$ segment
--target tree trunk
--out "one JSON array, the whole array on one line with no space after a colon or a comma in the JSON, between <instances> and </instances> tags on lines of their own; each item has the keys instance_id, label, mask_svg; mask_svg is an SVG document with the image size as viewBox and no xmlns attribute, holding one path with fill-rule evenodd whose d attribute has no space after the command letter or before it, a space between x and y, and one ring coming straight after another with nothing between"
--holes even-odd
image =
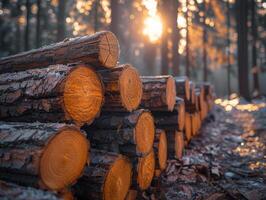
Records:
<instances>
[{"instance_id":1,"label":"tree trunk","mask_svg":"<svg viewBox=\"0 0 266 200\"><path fill-rule=\"evenodd\" d=\"M17 14L16 19L16 37L15 42L16 40L16 51L18 54L21 50L21 29L19 20L22 13L21 6L21 2L17 1L16 9L17 13L16 16Z\"/></svg>"},{"instance_id":2,"label":"tree trunk","mask_svg":"<svg viewBox=\"0 0 266 200\"><path fill-rule=\"evenodd\" d=\"M231 26L230 11L230 4L229 0L226 1L227 9L227 49L228 47L227 56L227 65L228 63L227 70L227 84L228 90L227 88L228 96L228 100L231 93L231 64L230 60L231 52L231 45L230 30Z\"/></svg>"},{"instance_id":3,"label":"tree trunk","mask_svg":"<svg viewBox=\"0 0 266 200\"><path fill-rule=\"evenodd\" d=\"M88 143L84 135L74 126L67 126L63 124L20 123L19 123L6 123L0 122L0 179L15 182L23 185L46 188L53 190L61 190L70 185L79 177L87 161Z\"/></svg>"},{"instance_id":4,"label":"tree trunk","mask_svg":"<svg viewBox=\"0 0 266 200\"><path fill-rule=\"evenodd\" d=\"M206 81L207 81L208 77L207 59L207 37L206 22L205 23L206 19L206 16L207 12L205 8L206 7L206 3L205 0L203 0L203 14L204 12L203 19L203 80Z\"/></svg>"},{"instance_id":5,"label":"tree trunk","mask_svg":"<svg viewBox=\"0 0 266 200\"><path fill-rule=\"evenodd\" d=\"M120 31L119 27L120 23L119 24L120 20L120 10L119 1L115 0L111 0L111 19L110 30L119 38Z\"/></svg>"},{"instance_id":6,"label":"tree trunk","mask_svg":"<svg viewBox=\"0 0 266 200\"><path fill-rule=\"evenodd\" d=\"M249 85L248 70L249 72L248 65L248 28L247 24L248 12L248 0L238 0L236 1L237 7L237 20L238 46L238 75L239 75L238 79L239 87L239 91L240 95L244 97L245 99L249 100L250 97L249 92Z\"/></svg>"},{"instance_id":7,"label":"tree trunk","mask_svg":"<svg viewBox=\"0 0 266 200\"><path fill-rule=\"evenodd\" d=\"M66 28L65 24L66 14L66 1L64 0L59 0L58 3L57 21L57 41L61 41L65 38L66 34Z\"/></svg>"},{"instance_id":8,"label":"tree trunk","mask_svg":"<svg viewBox=\"0 0 266 200\"><path fill-rule=\"evenodd\" d=\"M97 119L90 126L86 127L86 132L92 143L92 146L104 148L105 150L112 151L117 151L128 156L133 157L143 156L148 154L151 150L153 145L154 137L154 131L155 131L153 118L151 114L146 110L140 109L142 110L137 110L131 113L111 113L102 115Z\"/></svg>"},{"instance_id":9,"label":"tree trunk","mask_svg":"<svg viewBox=\"0 0 266 200\"><path fill-rule=\"evenodd\" d=\"M25 51L29 50L30 48L30 26L31 10L31 4L30 0L26 0L26 18L25 33L24 37L25 39L25 45L24 47ZM10 65L9 67L11 67Z\"/></svg>"},{"instance_id":10,"label":"tree trunk","mask_svg":"<svg viewBox=\"0 0 266 200\"><path fill-rule=\"evenodd\" d=\"M141 77L143 84L143 93L141 102L141 106L145 108L147 108L152 111L173 111L175 104L176 92L176 88L174 78L171 76L143 76Z\"/></svg>"},{"instance_id":11,"label":"tree trunk","mask_svg":"<svg viewBox=\"0 0 266 200\"><path fill-rule=\"evenodd\" d=\"M176 96L181 98L187 101L190 99L190 88L189 79L185 76L177 76L179 77L175 77L176 89Z\"/></svg>"},{"instance_id":12,"label":"tree trunk","mask_svg":"<svg viewBox=\"0 0 266 200\"><path fill-rule=\"evenodd\" d=\"M189 36L189 15L188 17L189 9L188 11L189 7L189 0L186 0L186 5L187 11L185 12L186 24L186 66L185 75L188 77L190 77L190 51L189 47L190 43Z\"/></svg>"},{"instance_id":13,"label":"tree trunk","mask_svg":"<svg viewBox=\"0 0 266 200\"><path fill-rule=\"evenodd\" d=\"M184 144L184 142L183 133L179 131L173 130L166 132L167 140L167 147L168 157L171 158L181 159L183 154Z\"/></svg>"},{"instance_id":14,"label":"tree trunk","mask_svg":"<svg viewBox=\"0 0 266 200\"><path fill-rule=\"evenodd\" d=\"M61 199L62 200L56 193L40 190L34 188L26 187L21 186L7 182L5 182L0 180L0 199L12 199L27 200L31 199L38 200L57 200Z\"/></svg>"},{"instance_id":15,"label":"tree trunk","mask_svg":"<svg viewBox=\"0 0 266 200\"><path fill-rule=\"evenodd\" d=\"M110 32L103 31L90 36L78 37L54 44L38 49L18 54L0 59L0 73L20 71L28 69L46 67L50 65L57 64L65 64L78 62L82 62L86 64L90 64L97 69L102 69L102 67L108 68L112 68L116 66L119 56L119 45L117 40L115 36Z\"/></svg>"},{"instance_id":16,"label":"tree trunk","mask_svg":"<svg viewBox=\"0 0 266 200\"><path fill-rule=\"evenodd\" d=\"M256 2L257 1L253 0L251 2L251 10L252 32L252 39L253 37L252 46L252 65L253 71L252 69L253 75L253 79L254 95L255 97L259 95L260 91L259 82L259 70L257 64L257 49L256 45L257 41L257 31L256 14Z\"/></svg>"},{"instance_id":17,"label":"tree trunk","mask_svg":"<svg viewBox=\"0 0 266 200\"><path fill-rule=\"evenodd\" d=\"M138 108L141 100L142 94L142 83L138 71L133 67L129 64L125 64L118 67L108 70L99 71L100 77L104 84L105 88L105 101L103 111L132 111Z\"/></svg>"},{"instance_id":18,"label":"tree trunk","mask_svg":"<svg viewBox=\"0 0 266 200\"><path fill-rule=\"evenodd\" d=\"M160 129L156 129L154 143L153 148L154 146L155 155L156 159L155 166L156 170L158 170L161 172L165 170L167 163L167 139L165 131Z\"/></svg>"},{"instance_id":19,"label":"tree trunk","mask_svg":"<svg viewBox=\"0 0 266 200\"><path fill-rule=\"evenodd\" d=\"M68 122L72 121L80 126L86 123L91 123L95 117L99 114L103 100L103 93L101 83L96 73L89 67L81 64L68 66L62 65L55 65L48 68L29 70L16 73L2 74L0 76L0 100L1 104L0 109L0 119L8 121L24 121L29 122L33 121L48 122L60 122L64 121Z\"/></svg>"},{"instance_id":20,"label":"tree trunk","mask_svg":"<svg viewBox=\"0 0 266 200\"><path fill-rule=\"evenodd\" d=\"M94 149L91 149L91 156L90 165L86 167L82 177L78 181L76 185L74 185L73 190L76 196L81 199L103 199L124 200L130 187L131 183L132 166L128 158L119 154L112 153Z\"/></svg>"},{"instance_id":21,"label":"tree trunk","mask_svg":"<svg viewBox=\"0 0 266 200\"><path fill-rule=\"evenodd\" d=\"M41 37L42 39L41 34L42 36L41 27L41 13L42 11L41 0L37 0L37 10L38 8L37 12L36 27L36 48L39 48L41 45Z\"/></svg>"}]
</instances>

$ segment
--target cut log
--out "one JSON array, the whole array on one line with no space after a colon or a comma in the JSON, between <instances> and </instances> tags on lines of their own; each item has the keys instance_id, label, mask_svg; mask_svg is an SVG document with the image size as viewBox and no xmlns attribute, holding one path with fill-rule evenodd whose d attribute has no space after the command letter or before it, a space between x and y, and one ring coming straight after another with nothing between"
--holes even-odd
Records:
<instances>
[{"instance_id":1,"label":"cut log","mask_svg":"<svg viewBox=\"0 0 266 200\"><path fill-rule=\"evenodd\" d=\"M192 135L191 119L190 114L191 113L186 112L185 115L185 140L189 143L191 139Z\"/></svg>"},{"instance_id":2,"label":"cut log","mask_svg":"<svg viewBox=\"0 0 266 200\"><path fill-rule=\"evenodd\" d=\"M167 160L167 139L165 131L160 129L156 129L154 144L154 148L156 159L156 164L155 166L157 171L158 168L161 172L162 171L166 168Z\"/></svg>"},{"instance_id":3,"label":"cut log","mask_svg":"<svg viewBox=\"0 0 266 200\"><path fill-rule=\"evenodd\" d=\"M138 108L141 101L142 95L142 83L138 71L133 67L129 64L125 64L118 67L108 70L99 71L100 76L105 86L105 101L103 111L132 111Z\"/></svg>"},{"instance_id":4,"label":"cut log","mask_svg":"<svg viewBox=\"0 0 266 200\"><path fill-rule=\"evenodd\" d=\"M126 196L131 184L132 166L128 158L119 154L98 150L91 148L90 165L85 168L83 175L78 181L76 185L74 185L73 190L75 195L80 199L91 199L118 200L124 200Z\"/></svg>"},{"instance_id":5,"label":"cut log","mask_svg":"<svg viewBox=\"0 0 266 200\"><path fill-rule=\"evenodd\" d=\"M114 34L107 31L103 31L90 36L86 36L69 39L64 40L64 41L37 49L7 57L0 59L0 73L14 72L21 71L29 69L46 67L50 65L59 64L65 64L69 63L82 62L86 64L90 64L96 68L111 68L115 67L119 58L120 51L119 48L119 44Z\"/></svg>"},{"instance_id":6,"label":"cut log","mask_svg":"<svg viewBox=\"0 0 266 200\"><path fill-rule=\"evenodd\" d=\"M197 124L196 113L194 113L190 115L191 119L191 130L192 136L195 136L197 133Z\"/></svg>"},{"instance_id":7,"label":"cut log","mask_svg":"<svg viewBox=\"0 0 266 200\"><path fill-rule=\"evenodd\" d=\"M148 109L152 111L173 111L175 105L176 91L175 81L173 77L169 75L170 76L143 76L141 77L143 84L143 94L141 102L141 106Z\"/></svg>"},{"instance_id":8,"label":"cut log","mask_svg":"<svg viewBox=\"0 0 266 200\"><path fill-rule=\"evenodd\" d=\"M157 127L161 129L168 130L181 130L181 132L184 128L185 120L185 105L183 100L179 98L176 98L176 104L173 111L171 112L153 112L153 114L156 126Z\"/></svg>"},{"instance_id":9,"label":"cut log","mask_svg":"<svg viewBox=\"0 0 266 200\"><path fill-rule=\"evenodd\" d=\"M74 122L79 126L85 123L91 123L95 117L99 114L103 101L103 91L101 82L97 74L89 67L82 64L68 66L64 65L56 65L41 69L35 69L14 73L0 74L0 119L8 121L19 121L30 122L34 121L47 122Z\"/></svg>"},{"instance_id":10,"label":"cut log","mask_svg":"<svg viewBox=\"0 0 266 200\"><path fill-rule=\"evenodd\" d=\"M193 104L195 104L195 85L191 80L189 84L190 84L190 97L189 101Z\"/></svg>"},{"instance_id":11,"label":"cut log","mask_svg":"<svg viewBox=\"0 0 266 200\"><path fill-rule=\"evenodd\" d=\"M53 190L61 190L72 184L81 174L86 163L88 154L88 142L85 136L75 127L62 124L22 123L6 123L0 122L0 179L17 183L23 185L37 187L42 187Z\"/></svg>"},{"instance_id":12,"label":"cut log","mask_svg":"<svg viewBox=\"0 0 266 200\"><path fill-rule=\"evenodd\" d=\"M183 154L184 145L184 141L183 132L172 130L166 132L167 140L168 153L168 157L171 158L181 159Z\"/></svg>"},{"instance_id":13,"label":"cut log","mask_svg":"<svg viewBox=\"0 0 266 200\"><path fill-rule=\"evenodd\" d=\"M141 156L146 155L152 150L154 139L155 130L153 118L149 111L142 109L135 111L131 113L111 113L103 115L96 119L92 125L85 128L88 136L91 141L93 146L102 148L109 151L116 151L114 146L118 147L118 152L124 154L128 156Z\"/></svg>"},{"instance_id":14,"label":"cut log","mask_svg":"<svg viewBox=\"0 0 266 200\"><path fill-rule=\"evenodd\" d=\"M155 155L153 149L149 154L143 157L140 157L134 160L135 159L132 159L133 165L133 170L134 168L133 175L133 181L132 186L134 189L141 190L146 190L150 185L152 181L154 175L155 169Z\"/></svg>"},{"instance_id":15,"label":"cut log","mask_svg":"<svg viewBox=\"0 0 266 200\"><path fill-rule=\"evenodd\" d=\"M47 191L40 190L35 188L25 187L10 183L6 182L0 180L0 199L7 200L11 200L15 199L20 200L30 200L28 199L37 200L59 200L59 199L63 200L65 198L62 198L55 193Z\"/></svg>"},{"instance_id":16,"label":"cut log","mask_svg":"<svg viewBox=\"0 0 266 200\"><path fill-rule=\"evenodd\" d=\"M176 89L176 93L177 97L183 98L183 99L187 101L188 100L190 99L190 86L188 77L184 76L178 76L180 77L175 77Z\"/></svg>"}]
</instances>

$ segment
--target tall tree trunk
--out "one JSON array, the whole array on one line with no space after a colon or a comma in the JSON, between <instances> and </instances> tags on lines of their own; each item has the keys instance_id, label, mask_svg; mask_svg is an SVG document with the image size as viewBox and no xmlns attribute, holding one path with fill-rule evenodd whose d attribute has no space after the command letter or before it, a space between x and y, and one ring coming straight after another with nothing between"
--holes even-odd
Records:
<instances>
[{"instance_id":1,"label":"tall tree trunk","mask_svg":"<svg viewBox=\"0 0 266 200\"><path fill-rule=\"evenodd\" d=\"M96 33L98 30L98 25L99 27L98 20L98 14L99 4L99 0L95 0L95 11L94 15L95 13L94 20L94 29Z\"/></svg>"},{"instance_id":2,"label":"tall tree trunk","mask_svg":"<svg viewBox=\"0 0 266 200\"><path fill-rule=\"evenodd\" d=\"M29 50L30 46L29 48L30 44L29 46L30 34L30 26L31 10L31 4L30 0L27 0L26 3L26 20L25 35L24 34L25 38L25 45L24 47L26 51Z\"/></svg>"},{"instance_id":3,"label":"tall tree trunk","mask_svg":"<svg viewBox=\"0 0 266 200\"><path fill-rule=\"evenodd\" d=\"M254 95L257 96L259 95L259 88L260 90L259 83L259 79L258 74L259 76L259 71L257 65L257 51L256 47L257 39L257 32L256 15L256 1L254 0L252 0L251 5L251 10L252 32L252 39L253 37L252 46L252 56L253 80Z\"/></svg>"},{"instance_id":4,"label":"tall tree trunk","mask_svg":"<svg viewBox=\"0 0 266 200\"><path fill-rule=\"evenodd\" d=\"M164 26L163 25L162 45L161 54L162 74L172 74L177 75L179 71L179 66L178 45L178 36L177 21L177 17L178 1L174 0L166 0L162 1L161 9L161 13L163 18Z\"/></svg>"},{"instance_id":5,"label":"tall tree trunk","mask_svg":"<svg viewBox=\"0 0 266 200\"><path fill-rule=\"evenodd\" d=\"M207 54L206 49L207 41L207 37L206 22L205 23L206 19L206 12L207 14L206 7L206 1L204 0L203 3L203 14L204 12L203 19L203 80L206 81L207 81L208 77L207 62Z\"/></svg>"},{"instance_id":6,"label":"tall tree trunk","mask_svg":"<svg viewBox=\"0 0 266 200\"><path fill-rule=\"evenodd\" d=\"M41 0L37 0L37 6L38 10L37 13L36 32L36 48L40 47L41 45L41 32L42 34L41 29Z\"/></svg>"},{"instance_id":7,"label":"tall tree trunk","mask_svg":"<svg viewBox=\"0 0 266 200\"><path fill-rule=\"evenodd\" d=\"M18 54L21 50L21 30L19 20L22 13L21 8L21 3L19 0L17 3L17 12L16 27L16 51Z\"/></svg>"},{"instance_id":8,"label":"tall tree trunk","mask_svg":"<svg viewBox=\"0 0 266 200\"><path fill-rule=\"evenodd\" d=\"M57 16L57 41L60 41L64 39L66 35L65 19L66 17L66 1L64 0L59 0Z\"/></svg>"},{"instance_id":9,"label":"tall tree trunk","mask_svg":"<svg viewBox=\"0 0 266 200\"><path fill-rule=\"evenodd\" d=\"M250 97L249 92L249 88L248 67L248 34L247 36L248 30L247 22L248 14L248 0L238 0L236 1L237 7L237 20L238 46L238 73L239 91L240 95L247 99L251 98Z\"/></svg>"},{"instance_id":10,"label":"tall tree trunk","mask_svg":"<svg viewBox=\"0 0 266 200\"><path fill-rule=\"evenodd\" d=\"M186 0L186 4L187 12L185 13L186 23L186 71L185 69L186 73L186 76L189 77L190 77L190 66L189 51L189 27L188 12L189 0Z\"/></svg>"},{"instance_id":11,"label":"tall tree trunk","mask_svg":"<svg viewBox=\"0 0 266 200\"><path fill-rule=\"evenodd\" d=\"M115 0L111 0L111 20L110 29L119 39L119 21L120 15L118 14L120 14L119 10L120 12L119 5L119 1Z\"/></svg>"},{"instance_id":12,"label":"tall tree trunk","mask_svg":"<svg viewBox=\"0 0 266 200\"><path fill-rule=\"evenodd\" d=\"M230 73L231 69L230 56L230 48L231 50L230 45L231 45L230 42L230 26L231 28L230 19L230 5L229 0L227 0L227 49L228 47L227 56L227 61L228 65L227 70L227 79L228 95L228 99L231 93L231 86Z\"/></svg>"}]
</instances>

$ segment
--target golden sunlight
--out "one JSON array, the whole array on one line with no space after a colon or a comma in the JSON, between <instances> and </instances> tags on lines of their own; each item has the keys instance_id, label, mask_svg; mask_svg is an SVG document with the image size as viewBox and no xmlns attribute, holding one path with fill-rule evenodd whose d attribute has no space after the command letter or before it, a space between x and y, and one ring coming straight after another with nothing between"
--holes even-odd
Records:
<instances>
[{"instance_id":1,"label":"golden sunlight","mask_svg":"<svg viewBox=\"0 0 266 200\"><path fill-rule=\"evenodd\" d=\"M162 21L160 17L157 13L157 0L142 0L142 3L147 10L148 11L148 15L144 21L144 23L143 34L148 37L151 42L155 42L159 40L162 34L163 24L162 26Z\"/></svg>"},{"instance_id":2,"label":"golden sunlight","mask_svg":"<svg viewBox=\"0 0 266 200\"><path fill-rule=\"evenodd\" d=\"M156 42L161 37L162 33L162 22L159 16L157 15L153 17L149 17L144 20L144 25L143 34L149 37L150 41L152 42Z\"/></svg>"}]
</instances>

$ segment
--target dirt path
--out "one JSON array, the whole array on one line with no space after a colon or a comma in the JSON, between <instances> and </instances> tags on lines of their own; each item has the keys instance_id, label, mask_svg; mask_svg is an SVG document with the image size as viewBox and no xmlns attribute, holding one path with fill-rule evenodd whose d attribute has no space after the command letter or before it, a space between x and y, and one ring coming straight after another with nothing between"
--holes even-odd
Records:
<instances>
[{"instance_id":1,"label":"dirt path","mask_svg":"<svg viewBox=\"0 0 266 200\"><path fill-rule=\"evenodd\" d=\"M206 199L210 200L219 199L246 199L251 200L266 199L266 109L265 107L255 111L251 112L234 109L232 111L226 112L221 106L216 106L204 124L198 136L193 139L185 151L185 155L182 161L170 160L166 171L163 175L160 182L151 190L150 199ZM248 106L241 108L248 109Z\"/></svg>"}]
</instances>

